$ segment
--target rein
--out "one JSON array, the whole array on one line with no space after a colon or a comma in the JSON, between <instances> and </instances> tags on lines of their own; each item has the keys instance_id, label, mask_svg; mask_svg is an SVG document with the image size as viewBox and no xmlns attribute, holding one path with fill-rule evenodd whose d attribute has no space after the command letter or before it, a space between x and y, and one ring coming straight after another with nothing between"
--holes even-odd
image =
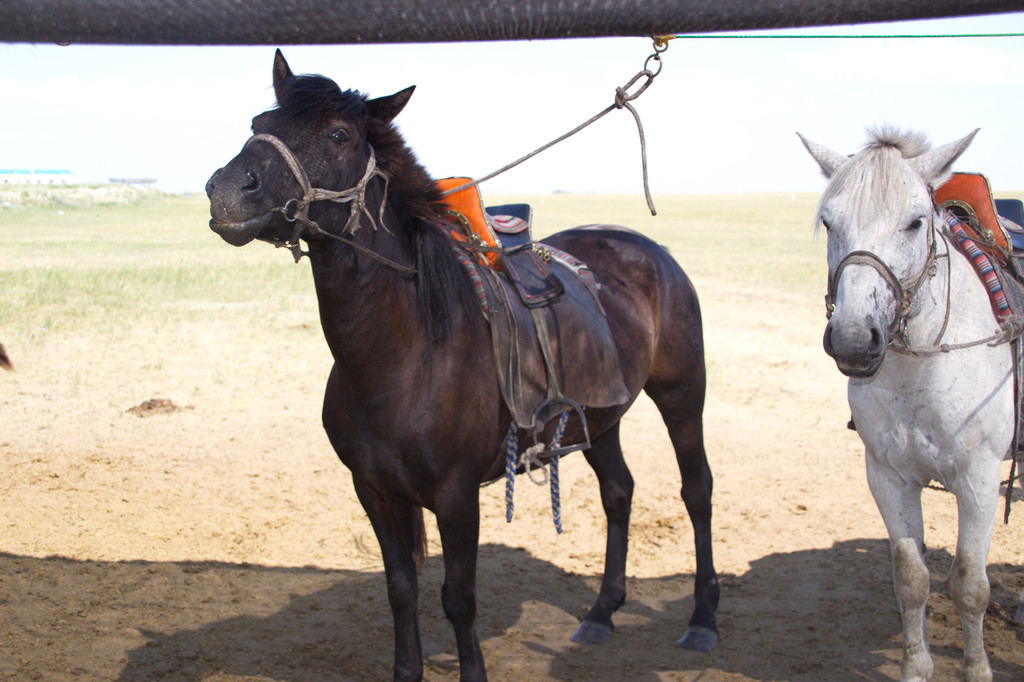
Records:
<instances>
[{"instance_id":1,"label":"rein","mask_svg":"<svg viewBox=\"0 0 1024 682\"><path fill-rule=\"evenodd\" d=\"M256 141L265 142L273 146L287 163L303 194L302 199L290 199L283 206L272 208L270 212L281 213L286 220L296 224L293 232L287 241L274 241L275 246L289 249L296 262L309 253L301 250L300 239L308 234L313 236L322 235L360 250L376 261L394 269L408 277L417 273L416 269L393 261L365 246L343 236L325 231L307 215L310 207L316 201L327 201L352 204L349 217L341 233L354 234L361 225L361 218L365 215L375 231L380 227L388 234L393 235L384 223L383 215L387 200L389 176L377 167L375 153L371 145L365 173L355 186L344 190L328 190L312 186L305 171L286 144L275 136L267 134L255 134L246 141L245 147ZM375 177L381 178L384 185L384 195L376 217L370 212L365 195L368 184Z\"/></svg>"}]
</instances>

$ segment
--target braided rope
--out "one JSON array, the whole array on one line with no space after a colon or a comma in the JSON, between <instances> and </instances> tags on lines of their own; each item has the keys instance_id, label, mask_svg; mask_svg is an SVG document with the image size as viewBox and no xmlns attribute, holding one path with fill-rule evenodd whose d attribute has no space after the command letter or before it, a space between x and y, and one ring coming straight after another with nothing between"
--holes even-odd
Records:
<instances>
[{"instance_id":1,"label":"braided rope","mask_svg":"<svg viewBox=\"0 0 1024 682\"><path fill-rule=\"evenodd\" d=\"M514 511L514 486L518 449L518 440L515 434L515 427L512 423L505 441L506 447L506 519L507 523L511 523Z\"/></svg>"},{"instance_id":2,"label":"braided rope","mask_svg":"<svg viewBox=\"0 0 1024 682\"><path fill-rule=\"evenodd\" d=\"M563 533L561 518L560 491L559 478L559 455L554 455L550 461L550 489L553 521L557 534ZM569 410L564 410L560 417L551 445L553 449L559 447L567 421Z\"/></svg>"},{"instance_id":3,"label":"braided rope","mask_svg":"<svg viewBox=\"0 0 1024 682\"><path fill-rule=\"evenodd\" d=\"M559 459L557 455L551 457L547 466L539 463L540 454L545 450L544 444L540 443L529 447L523 454L522 461L525 470L533 483L540 485L549 484L550 488L553 521L557 534L563 533L561 512L559 476ZM515 433L515 425L511 424L505 440L506 465L505 469L506 487L505 491L506 509L506 522L511 523L514 513L514 480L519 462L518 453L518 439ZM567 422L569 410L564 410L559 419L552 440L547 449L555 449L559 447ZM537 463L544 473L544 477L539 480L533 478L531 468Z\"/></svg>"},{"instance_id":4,"label":"braided rope","mask_svg":"<svg viewBox=\"0 0 1024 682\"><path fill-rule=\"evenodd\" d=\"M559 456L555 455L550 459L550 490L553 521L557 534L562 534L563 530L561 518L560 490L559 481Z\"/></svg>"}]
</instances>

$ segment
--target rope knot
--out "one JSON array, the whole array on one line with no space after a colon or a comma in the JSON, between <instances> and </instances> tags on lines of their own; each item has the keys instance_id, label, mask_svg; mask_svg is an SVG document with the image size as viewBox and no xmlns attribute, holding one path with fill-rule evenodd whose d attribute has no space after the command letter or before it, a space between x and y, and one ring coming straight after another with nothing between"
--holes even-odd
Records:
<instances>
[{"instance_id":1,"label":"rope knot","mask_svg":"<svg viewBox=\"0 0 1024 682\"><path fill-rule=\"evenodd\" d=\"M616 109L621 109L625 107L630 98L625 88L617 85L614 103Z\"/></svg>"},{"instance_id":2,"label":"rope knot","mask_svg":"<svg viewBox=\"0 0 1024 682\"><path fill-rule=\"evenodd\" d=\"M528 477L535 485L542 486L547 485L549 480L549 475L548 470L542 465L541 456L547 448L544 443L536 443L525 450L519 463L523 465ZM542 475L540 478L534 477L533 469L539 469Z\"/></svg>"}]
</instances>

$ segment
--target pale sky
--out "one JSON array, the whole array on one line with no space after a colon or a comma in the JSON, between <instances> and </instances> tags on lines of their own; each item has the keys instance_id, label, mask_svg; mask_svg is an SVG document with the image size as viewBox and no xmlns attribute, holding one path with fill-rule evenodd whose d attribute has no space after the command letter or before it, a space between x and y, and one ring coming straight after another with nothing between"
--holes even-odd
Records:
<instances>
[{"instance_id":1,"label":"pale sky","mask_svg":"<svg viewBox=\"0 0 1024 682\"><path fill-rule=\"evenodd\" d=\"M843 152L854 152L864 140L868 124L890 123L926 132L936 145L982 129L956 169L985 172L996 191L1024 189L1024 37L973 38L793 39L675 39L663 56L663 71L635 103L646 131L651 186L655 193L820 191L825 184L794 132ZM172 192L201 191L209 175L236 154L248 136L251 118L275 104L270 81L274 47L154 47L0 44L0 168L68 169L91 182L114 177L153 177L159 188ZM321 73L348 87L379 97L416 84L417 92L396 122L433 176L483 176L580 124L612 102L615 90L639 71L652 50L649 38L618 38L482 43L282 47L295 73ZM486 192L642 192L640 157L636 127L629 113L617 110L568 141L483 185ZM1024 33L1024 12L994 16L789 31L795 34Z\"/></svg>"}]
</instances>

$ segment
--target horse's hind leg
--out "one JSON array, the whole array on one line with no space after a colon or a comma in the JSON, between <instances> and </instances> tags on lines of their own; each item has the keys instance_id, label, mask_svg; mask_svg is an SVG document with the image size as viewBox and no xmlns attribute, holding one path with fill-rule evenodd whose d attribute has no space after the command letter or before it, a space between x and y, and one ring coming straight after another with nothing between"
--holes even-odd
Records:
<instances>
[{"instance_id":1,"label":"horse's hind leg","mask_svg":"<svg viewBox=\"0 0 1024 682\"><path fill-rule=\"evenodd\" d=\"M674 448L682 480L681 496L687 509L694 531L696 563L695 592L695 605L686 633L676 643L684 648L700 651L709 651L717 645L718 639L716 616L720 590L713 561L711 523L713 479L704 448L702 420L704 385L684 387L682 383L670 388L661 387L652 381L645 389L661 412Z\"/></svg>"},{"instance_id":2,"label":"horse's hind leg","mask_svg":"<svg viewBox=\"0 0 1024 682\"><path fill-rule=\"evenodd\" d=\"M598 478L602 503L607 518L607 535L604 573L599 596L572 637L573 641L580 643L600 643L608 640L613 632L612 614L621 606L625 599L625 568L628 545L628 529L634 482L623 457L619 440L619 423L594 440L589 450L583 452Z\"/></svg>"}]
</instances>

